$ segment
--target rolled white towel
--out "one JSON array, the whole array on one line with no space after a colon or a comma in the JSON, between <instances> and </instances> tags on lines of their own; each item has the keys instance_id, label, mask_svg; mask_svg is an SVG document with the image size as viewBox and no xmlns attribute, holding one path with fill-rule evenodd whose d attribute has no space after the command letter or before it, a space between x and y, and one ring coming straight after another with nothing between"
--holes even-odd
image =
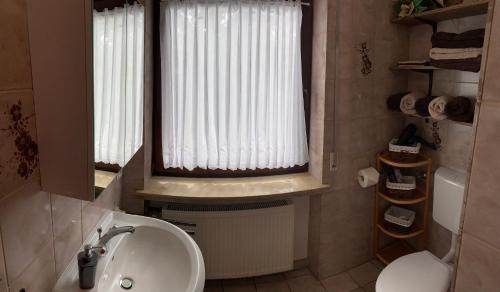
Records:
<instances>
[{"instance_id":1,"label":"rolled white towel","mask_svg":"<svg viewBox=\"0 0 500 292\"><path fill-rule=\"evenodd\" d=\"M482 48L432 48L429 53L430 58L434 60L454 60L465 59L476 58L482 55Z\"/></svg>"},{"instance_id":2,"label":"rolled white towel","mask_svg":"<svg viewBox=\"0 0 500 292\"><path fill-rule=\"evenodd\" d=\"M441 96L434 98L429 104L428 109L431 117L436 120L443 120L447 118L447 116L445 112L446 104L453 99L451 98L453 97L445 96Z\"/></svg>"},{"instance_id":3,"label":"rolled white towel","mask_svg":"<svg viewBox=\"0 0 500 292\"><path fill-rule=\"evenodd\" d=\"M406 95L401 99L400 106L401 111L406 114L416 116L417 114L416 110L415 109L415 105L417 100L426 96L424 93L420 92L411 92Z\"/></svg>"}]
</instances>

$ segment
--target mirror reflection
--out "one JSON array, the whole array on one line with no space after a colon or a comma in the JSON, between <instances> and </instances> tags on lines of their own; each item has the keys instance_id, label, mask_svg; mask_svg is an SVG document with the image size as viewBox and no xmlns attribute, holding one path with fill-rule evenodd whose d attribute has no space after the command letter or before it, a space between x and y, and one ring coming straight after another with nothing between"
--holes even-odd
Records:
<instances>
[{"instance_id":1,"label":"mirror reflection","mask_svg":"<svg viewBox=\"0 0 500 292\"><path fill-rule=\"evenodd\" d=\"M142 145L143 137L143 95L144 65L144 6L137 2L114 0L95 0L93 14L93 49L94 111L95 167L95 192L96 196L106 188Z\"/></svg>"}]
</instances>

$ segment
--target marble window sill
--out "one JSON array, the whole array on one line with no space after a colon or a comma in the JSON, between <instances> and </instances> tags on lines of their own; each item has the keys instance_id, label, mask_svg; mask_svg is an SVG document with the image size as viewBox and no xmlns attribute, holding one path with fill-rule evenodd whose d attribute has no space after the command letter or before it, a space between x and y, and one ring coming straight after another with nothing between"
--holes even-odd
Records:
<instances>
[{"instance_id":1,"label":"marble window sill","mask_svg":"<svg viewBox=\"0 0 500 292\"><path fill-rule=\"evenodd\" d=\"M236 202L269 199L290 198L290 197L316 194L330 187L317 180L308 173L258 177L236 178L192 178L170 177L153 177L145 183L145 189L137 191L137 195L147 200L172 201L205 201L209 202L222 201L226 202L231 201Z\"/></svg>"}]
</instances>

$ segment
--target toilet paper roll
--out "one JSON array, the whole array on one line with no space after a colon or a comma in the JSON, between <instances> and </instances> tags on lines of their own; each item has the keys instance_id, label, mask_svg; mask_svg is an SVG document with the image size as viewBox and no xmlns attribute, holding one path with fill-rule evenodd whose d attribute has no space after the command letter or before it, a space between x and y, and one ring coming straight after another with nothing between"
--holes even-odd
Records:
<instances>
[{"instance_id":1,"label":"toilet paper roll","mask_svg":"<svg viewBox=\"0 0 500 292\"><path fill-rule=\"evenodd\" d=\"M366 188L374 185L378 183L379 177L380 175L377 170L372 167L364 169L358 171L358 181L361 187Z\"/></svg>"}]
</instances>

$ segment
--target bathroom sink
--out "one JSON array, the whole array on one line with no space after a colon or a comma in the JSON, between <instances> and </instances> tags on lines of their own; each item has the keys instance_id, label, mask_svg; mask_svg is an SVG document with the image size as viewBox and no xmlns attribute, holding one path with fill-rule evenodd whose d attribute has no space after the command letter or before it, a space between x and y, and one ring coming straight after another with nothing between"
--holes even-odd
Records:
<instances>
[{"instance_id":1,"label":"bathroom sink","mask_svg":"<svg viewBox=\"0 0 500 292\"><path fill-rule=\"evenodd\" d=\"M79 287L76 255L58 281L54 290L56 292L88 291L97 292L139 291L144 292L183 292L188 291L199 292L203 291L205 276L204 264L201 252L193 239L182 230L171 224L157 219L113 212L103 220L99 226L105 231L114 226L134 226L136 231L132 234L124 234L112 239L108 244L106 255L99 260L96 273L95 287L90 290L81 290ZM97 232L84 244L93 244L97 242L98 237Z\"/></svg>"}]
</instances>

